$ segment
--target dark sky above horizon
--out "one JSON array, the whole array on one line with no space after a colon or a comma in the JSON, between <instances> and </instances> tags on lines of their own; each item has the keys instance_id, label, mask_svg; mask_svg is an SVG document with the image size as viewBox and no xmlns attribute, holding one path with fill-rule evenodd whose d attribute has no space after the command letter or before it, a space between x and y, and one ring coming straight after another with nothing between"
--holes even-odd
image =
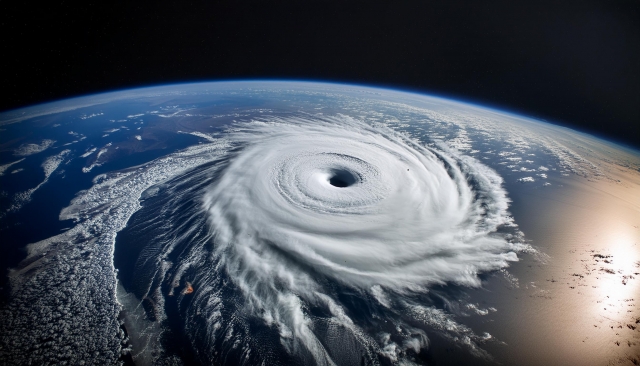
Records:
<instances>
[{"instance_id":1,"label":"dark sky above horizon","mask_svg":"<svg viewBox=\"0 0 640 366\"><path fill-rule=\"evenodd\" d=\"M155 84L205 80L263 78L309 79L370 84L443 95L510 110L605 136L640 147L640 2L636 1L517 1L474 2L470 1L431 2L308 1L247 2L243 1L119 2L74 4L58 1L43 6L29 2L0 4L0 39L4 48L0 63L0 81L5 92L0 101L0 110L102 91Z\"/></svg>"}]
</instances>

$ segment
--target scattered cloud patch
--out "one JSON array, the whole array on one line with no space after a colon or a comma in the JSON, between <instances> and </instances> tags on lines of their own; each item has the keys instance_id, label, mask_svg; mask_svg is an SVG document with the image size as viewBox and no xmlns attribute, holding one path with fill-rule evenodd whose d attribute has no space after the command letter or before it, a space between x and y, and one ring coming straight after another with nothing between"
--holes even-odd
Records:
<instances>
[{"instance_id":1,"label":"scattered cloud patch","mask_svg":"<svg viewBox=\"0 0 640 366\"><path fill-rule=\"evenodd\" d=\"M27 156L42 152L52 146L55 142L54 140L46 139L39 144L30 143L21 145L21 146L13 152L15 156Z\"/></svg>"},{"instance_id":2,"label":"scattered cloud patch","mask_svg":"<svg viewBox=\"0 0 640 366\"><path fill-rule=\"evenodd\" d=\"M14 212L19 210L27 203L31 201L32 194L48 181L53 172L57 169L64 160L70 153L70 150L65 150L54 156L51 156L45 159L41 166L43 169L45 176L43 181L35 187L19 193L15 195L12 203L7 212Z\"/></svg>"},{"instance_id":3,"label":"scattered cloud patch","mask_svg":"<svg viewBox=\"0 0 640 366\"><path fill-rule=\"evenodd\" d=\"M21 162L26 159L23 158L23 159L18 160L4 165L0 165L0 176L4 175L5 171L6 171L12 166Z\"/></svg>"},{"instance_id":4,"label":"scattered cloud patch","mask_svg":"<svg viewBox=\"0 0 640 366\"><path fill-rule=\"evenodd\" d=\"M529 176L527 177L519 178L518 181L524 183L534 182L536 180L533 177Z\"/></svg>"},{"instance_id":5,"label":"scattered cloud patch","mask_svg":"<svg viewBox=\"0 0 640 366\"><path fill-rule=\"evenodd\" d=\"M91 149L84 153L85 154L80 155L80 157L85 158L89 156L95 152L98 149L94 147L94 148Z\"/></svg>"},{"instance_id":6,"label":"scattered cloud patch","mask_svg":"<svg viewBox=\"0 0 640 366\"><path fill-rule=\"evenodd\" d=\"M84 115L80 116L80 119L84 120L89 119L95 117L104 115L105 114L101 112L99 113L95 113L88 115Z\"/></svg>"}]
</instances>

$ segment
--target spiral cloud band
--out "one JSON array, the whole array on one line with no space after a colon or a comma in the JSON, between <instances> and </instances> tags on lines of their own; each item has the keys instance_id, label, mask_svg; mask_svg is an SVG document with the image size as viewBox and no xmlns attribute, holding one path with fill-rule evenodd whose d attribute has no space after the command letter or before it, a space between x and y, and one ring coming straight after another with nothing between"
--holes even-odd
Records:
<instances>
[{"instance_id":1,"label":"spiral cloud band","mask_svg":"<svg viewBox=\"0 0 640 366\"><path fill-rule=\"evenodd\" d=\"M504 267L507 260L517 260L505 239L489 236L498 226L511 221L506 211L508 202L498 175L477 163L423 147L388 131L384 134L351 120L342 119L340 123L301 121L275 124L253 123L230 137L248 144L225 171L221 179L207 189L204 204L215 235L216 251L234 265L236 273L250 272L257 278L272 281L283 275L288 278L290 272L281 266L280 253L286 253L300 263L346 284L364 288L379 285L398 290L419 288L434 283L455 282L467 285L478 285L477 272Z\"/></svg>"}]
</instances>

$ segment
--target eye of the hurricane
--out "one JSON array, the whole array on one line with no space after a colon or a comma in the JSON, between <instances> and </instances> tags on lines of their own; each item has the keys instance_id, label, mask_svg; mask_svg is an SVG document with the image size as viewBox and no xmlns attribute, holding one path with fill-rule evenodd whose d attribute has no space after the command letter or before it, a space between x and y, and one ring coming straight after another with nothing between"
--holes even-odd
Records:
<instances>
[{"instance_id":1,"label":"eye of the hurricane","mask_svg":"<svg viewBox=\"0 0 640 366\"><path fill-rule=\"evenodd\" d=\"M351 172L347 170L343 169L333 169L330 173L328 180L329 184L335 187L341 188L345 188L353 185L358 181L357 177Z\"/></svg>"}]
</instances>

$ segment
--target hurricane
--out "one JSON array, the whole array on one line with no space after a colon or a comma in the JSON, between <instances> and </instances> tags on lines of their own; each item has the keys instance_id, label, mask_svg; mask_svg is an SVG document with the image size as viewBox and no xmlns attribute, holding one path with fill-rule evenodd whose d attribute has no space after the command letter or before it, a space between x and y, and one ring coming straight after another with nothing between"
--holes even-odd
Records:
<instances>
[{"instance_id":1,"label":"hurricane","mask_svg":"<svg viewBox=\"0 0 640 366\"><path fill-rule=\"evenodd\" d=\"M25 264L10 274L15 297L13 330L30 329L29 338L49 334L48 326L38 321L38 308L21 306L21 299L36 299L44 288L57 288L40 301L67 305L51 321L75 333L87 333L93 337L70 337L65 330L51 346L56 353L67 343L83 354L94 354L97 359L118 360L118 353L101 354L90 351L108 344L140 365L184 362L210 364L355 364L424 363L424 351L437 339L455 343L480 359L491 359L481 344L494 340L489 333L478 334L454 318L454 310L463 306L484 315L488 310L463 302L454 289L481 287L483 274L504 270L527 249L508 210L510 201L499 174L476 159L438 142L427 143L389 127L343 115L304 115L256 118L232 123L218 133L191 132L206 141L141 165L96 176L90 188L80 192L60 214L60 220L75 220L75 226L60 234L29 246ZM68 281L70 268L82 274L82 281ZM15 355L29 353L17 344ZM114 250L127 252L113 258Z\"/></svg>"},{"instance_id":2,"label":"hurricane","mask_svg":"<svg viewBox=\"0 0 640 366\"><path fill-rule=\"evenodd\" d=\"M152 304L154 316L164 313L169 296L184 299L176 302L186 333L207 362L222 362L229 357L250 364L262 360L287 363L272 352L282 347L293 360L324 365L367 362L376 365L382 358L395 361L428 346L429 338L419 324L440 328L482 355L474 343L484 336L477 336L436 308L424 305L433 285L481 286L480 273L506 268L509 262L518 260L516 252L522 248L498 229L515 226L508 212L508 199L498 174L473 158L462 156L444 146L431 148L383 126L373 126L346 116L315 118L292 118L237 123L223 135L230 146L227 153L151 189L153 198L127 230L153 238L144 248L134 267L138 297ZM387 322L406 332L399 335L377 331L374 324ZM371 308L373 319L351 316L353 306ZM354 294L352 299L344 299L343 292Z\"/></svg>"}]
</instances>

